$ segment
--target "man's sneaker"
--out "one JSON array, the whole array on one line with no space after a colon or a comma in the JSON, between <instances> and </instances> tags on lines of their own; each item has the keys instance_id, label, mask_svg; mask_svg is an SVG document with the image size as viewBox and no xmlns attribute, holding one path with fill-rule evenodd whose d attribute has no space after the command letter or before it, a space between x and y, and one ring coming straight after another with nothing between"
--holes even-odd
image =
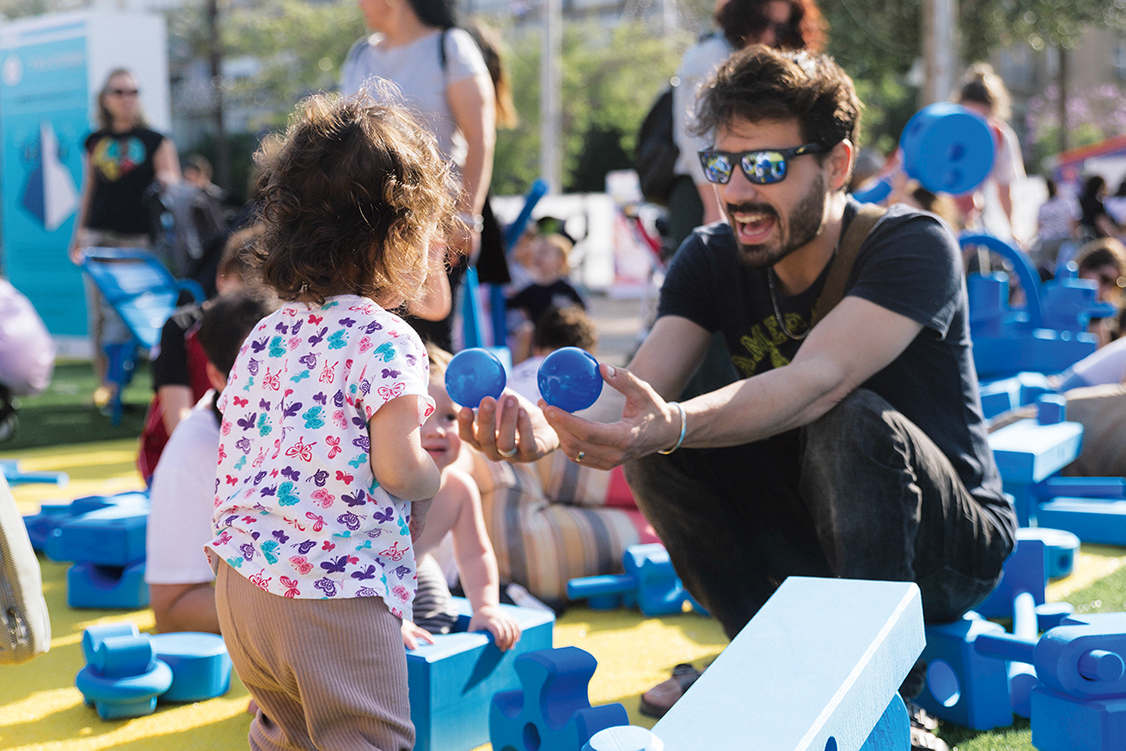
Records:
<instances>
[{"instance_id":1,"label":"man's sneaker","mask_svg":"<svg viewBox=\"0 0 1126 751\"><path fill-rule=\"evenodd\" d=\"M645 715L657 718L663 717L675 703L701 675L691 664L683 663L675 666L672 672L672 677L648 690L641 697L639 711Z\"/></svg>"},{"instance_id":2,"label":"man's sneaker","mask_svg":"<svg viewBox=\"0 0 1126 751\"><path fill-rule=\"evenodd\" d=\"M911 700L905 700L906 705L910 719L910 735L912 751L949 751L949 745L931 732L938 728L938 720L932 716Z\"/></svg>"}]
</instances>

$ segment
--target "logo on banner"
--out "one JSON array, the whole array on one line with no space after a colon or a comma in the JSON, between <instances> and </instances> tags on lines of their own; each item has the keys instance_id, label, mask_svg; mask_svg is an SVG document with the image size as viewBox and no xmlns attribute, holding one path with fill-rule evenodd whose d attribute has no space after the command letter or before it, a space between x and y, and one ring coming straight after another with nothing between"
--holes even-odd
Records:
<instances>
[{"instance_id":1,"label":"logo on banner","mask_svg":"<svg viewBox=\"0 0 1126 751\"><path fill-rule=\"evenodd\" d=\"M40 124L40 133L37 147L38 167L29 175L22 201L23 206L40 221L48 232L53 232L60 226L78 209L79 195L76 183L70 172L61 161L58 139L50 122L43 120Z\"/></svg>"}]
</instances>

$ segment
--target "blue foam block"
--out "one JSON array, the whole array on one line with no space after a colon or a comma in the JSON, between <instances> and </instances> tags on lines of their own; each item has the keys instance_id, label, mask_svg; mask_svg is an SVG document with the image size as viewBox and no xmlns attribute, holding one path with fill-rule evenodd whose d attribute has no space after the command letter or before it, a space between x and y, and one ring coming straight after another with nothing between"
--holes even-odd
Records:
<instances>
[{"instance_id":1,"label":"blue foam block","mask_svg":"<svg viewBox=\"0 0 1126 751\"><path fill-rule=\"evenodd\" d=\"M160 697L162 701L187 702L203 701L224 694L229 690L232 664L222 637L216 634L193 632L175 632L153 635L151 639L156 657L169 665L173 674L173 680L167 691Z\"/></svg>"},{"instance_id":2,"label":"blue foam block","mask_svg":"<svg viewBox=\"0 0 1126 751\"><path fill-rule=\"evenodd\" d=\"M1035 606L1045 603L1047 576L1047 548L1042 540L1032 537L1019 538L1013 551L1004 563L1000 580L988 598L977 606L976 612L987 618L1014 618L1013 604L1015 597L1024 591L1032 594Z\"/></svg>"},{"instance_id":3,"label":"blue foam block","mask_svg":"<svg viewBox=\"0 0 1126 751\"><path fill-rule=\"evenodd\" d=\"M974 648L974 643L981 634L1005 634L1004 629L998 624L984 620L972 613L953 623L928 626L926 630L926 647L921 656L927 663L927 675L923 692L915 701L929 712L942 719L976 730L984 730L1011 725L1012 721L1007 672L1005 662L981 655Z\"/></svg>"},{"instance_id":4,"label":"blue foam block","mask_svg":"<svg viewBox=\"0 0 1126 751\"><path fill-rule=\"evenodd\" d=\"M588 684L597 666L596 658L575 646L524 653L517 658L515 666L522 688L518 690L498 692L493 698L489 713L489 738L494 751L573 751L580 748L598 732L608 727L628 724L628 716L622 704L615 704L591 707L588 697Z\"/></svg>"},{"instance_id":5,"label":"blue foam block","mask_svg":"<svg viewBox=\"0 0 1126 751\"><path fill-rule=\"evenodd\" d=\"M1017 536L1018 542L1027 539L1038 539L1045 545L1047 558L1047 575L1051 580L1068 576L1072 572L1076 555L1079 549L1080 543L1079 537L1068 531L1041 526L1032 528L1026 527L1017 529Z\"/></svg>"},{"instance_id":6,"label":"blue foam block","mask_svg":"<svg viewBox=\"0 0 1126 751\"><path fill-rule=\"evenodd\" d=\"M521 654L552 647L554 616L548 612L505 605L500 606L515 618L522 630L520 641L508 652L500 653L489 634L483 632L465 633L471 614L469 603L464 598L454 598L461 614L454 633L435 636L435 645L420 644L419 649L407 651L408 676L411 717L416 729L416 751L462 751L487 743L489 739L489 708L493 695L500 691L516 689L520 684L514 663Z\"/></svg>"},{"instance_id":7,"label":"blue foam block","mask_svg":"<svg viewBox=\"0 0 1126 751\"><path fill-rule=\"evenodd\" d=\"M1082 425L1074 422L1066 422L1044 425L1032 419L1022 420L995 431L989 435L989 443L1005 483L1015 482L1027 484L1040 482L1072 462L1079 454L1083 431Z\"/></svg>"},{"instance_id":8,"label":"blue foam block","mask_svg":"<svg viewBox=\"0 0 1126 751\"><path fill-rule=\"evenodd\" d=\"M147 503L116 504L75 516L59 525L51 534L46 543L45 550L48 557L55 561L68 561L85 562L113 566L124 566L144 559L146 530L149 507Z\"/></svg>"},{"instance_id":9,"label":"blue foam block","mask_svg":"<svg viewBox=\"0 0 1126 751\"><path fill-rule=\"evenodd\" d=\"M1032 690L1031 705L1032 744L1040 751L1121 751L1126 745L1126 698L1121 697L1108 699L1081 699L1056 693L1038 685Z\"/></svg>"},{"instance_id":10,"label":"blue foam block","mask_svg":"<svg viewBox=\"0 0 1126 751\"><path fill-rule=\"evenodd\" d=\"M147 607L149 603L149 590L144 578L145 562L137 562L124 567L100 566L90 563L79 563L71 566L67 573L67 605L73 608L133 609Z\"/></svg>"},{"instance_id":11,"label":"blue foam block","mask_svg":"<svg viewBox=\"0 0 1126 751\"><path fill-rule=\"evenodd\" d=\"M653 729L668 751L745 748L793 749L860 748L885 711L924 647L921 595L913 583L789 577L741 632Z\"/></svg>"},{"instance_id":12,"label":"blue foam block","mask_svg":"<svg viewBox=\"0 0 1126 751\"><path fill-rule=\"evenodd\" d=\"M567 585L567 595L571 600L588 599L591 609L610 609L623 602L631 605L636 602L645 616L654 617L682 612L684 602L688 601L688 595L674 570L665 547L659 543L631 545L623 554L624 574L583 577L570 580Z\"/></svg>"},{"instance_id":13,"label":"blue foam block","mask_svg":"<svg viewBox=\"0 0 1126 751\"><path fill-rule=\"evenodd\" d=\"M1082 498L1058 498L1041 505L1038 512L1038 519L1042 525L1074 533L1082 542L1126 546L1126 501L1112 501Z\"/></svg>"},{"instance_id":14,"label":"blue foam block","mask_svg":"<svg viewBox=\"0 0 1126 751\"><path fill-rule=\"evenodd\" d=\"M83 651L94 658L77 674L75 683L87 704L92 704L101 718L106 720L146 715L154 711L158 696L168 690L172 682L172 671L167 664L157 659L150 636L137 634L135 629L115 625L108 628L96 627L94 633L85 633L83 639Z\"/></svg>"}]
</instances>

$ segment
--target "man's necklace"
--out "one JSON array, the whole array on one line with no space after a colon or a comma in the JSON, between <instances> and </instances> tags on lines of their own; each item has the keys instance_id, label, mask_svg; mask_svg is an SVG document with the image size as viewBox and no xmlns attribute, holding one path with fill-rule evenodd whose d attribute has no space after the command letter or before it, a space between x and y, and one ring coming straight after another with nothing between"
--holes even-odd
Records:
<instances>
[{"instance_id":1,"label":"man's necklace","mask_svg":"<svg viewBox=\"0 0 1126 751\"><path fill-rule=\"evenodd\" d=\"M771 267L767 267L767 278L770 297L776 319L783 333L791 340L800 341L806 337L809 331L808 328L799 335L793 334L787 327L783 314L782 314L777 300L774 279L774 273Z\"/></svg>"}]
</instances>

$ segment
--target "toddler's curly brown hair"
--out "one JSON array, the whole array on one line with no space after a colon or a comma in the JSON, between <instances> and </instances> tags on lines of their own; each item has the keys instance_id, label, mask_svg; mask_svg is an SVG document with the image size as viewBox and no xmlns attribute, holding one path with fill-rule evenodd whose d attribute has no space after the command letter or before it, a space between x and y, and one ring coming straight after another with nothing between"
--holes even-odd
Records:
<instances>
[{"instance_id":1,"label":"toddler's curly brown hair","mask_svg":"<svg viewBox=\"0 0 1126 751\"><path fill-rule=\"evenodd\" d=\"M430 253L431 242L440 242L451 229L456 186L432 136L420 120L398 105L378 104L368 92L350 98L320 93L301 102L284 136L267 139L254 157L263 170L261 214L264 229L255 249L264 280L282 299L322 304L332 295L353 294L369 297L387 309L421 298L427 273L444 273L440 253Z\"/></svg>"}]
</instances>

